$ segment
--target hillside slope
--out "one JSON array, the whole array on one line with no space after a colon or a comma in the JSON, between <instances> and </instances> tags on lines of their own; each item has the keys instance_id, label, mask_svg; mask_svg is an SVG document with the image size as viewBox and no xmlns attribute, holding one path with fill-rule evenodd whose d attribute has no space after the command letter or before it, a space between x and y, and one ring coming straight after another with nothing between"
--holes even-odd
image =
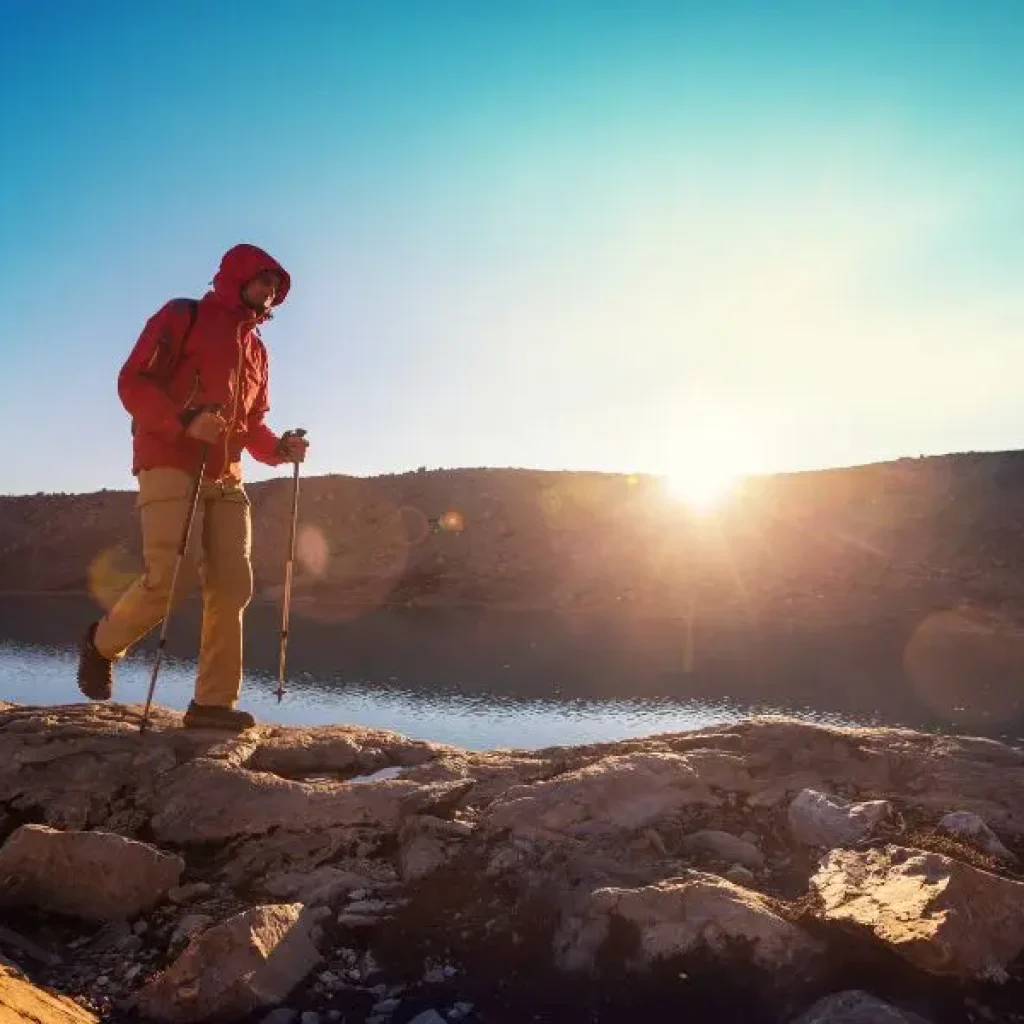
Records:
<instances>
[{"instance_id":1,"label":"hillside slope","mask_svg":"<svg viewBox=\"0 0 1024 1024\"><path fill-rule=\"evenodd\" d=\"M424 472L373 478L328 476L303 479L296 606L337 610L395 605L455 604L584 611L613 609L653 615L684 615L691 602L729 614L777 618L856 617L969 603L1014 614L1024 606L1024 453L1012 452L930 458L748 480L725 507L708 516L697 515L665 495L657 479L619 475L476 469ZM44 592L88 589L102 602L109 602L141 566L132 492L0 497L0 589ZM276 597L283 574L291 484L284 479L251 485L257 596Z\"/></svg>"}]
</instances>

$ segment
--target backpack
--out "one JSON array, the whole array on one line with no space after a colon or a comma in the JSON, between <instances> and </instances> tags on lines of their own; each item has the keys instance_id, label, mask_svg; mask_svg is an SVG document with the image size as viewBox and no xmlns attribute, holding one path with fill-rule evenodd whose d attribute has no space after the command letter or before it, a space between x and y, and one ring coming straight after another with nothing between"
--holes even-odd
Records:
<instances>
[{"instance_id":1,"label":"backpack","mask_svg":"<svg viewBox=\"0 0 1024 1024\"><path fill-rule=\"evenodd\" d=\"M187 343L197 320L199 303L196 299L180 298L171 300L167 305L177 307L188 304L188 323L178 343L165 332L160 338L156 349L147 366L141 371L141 375L156 380L169 380L185 355Z\"/></svg>"}]
</instances>

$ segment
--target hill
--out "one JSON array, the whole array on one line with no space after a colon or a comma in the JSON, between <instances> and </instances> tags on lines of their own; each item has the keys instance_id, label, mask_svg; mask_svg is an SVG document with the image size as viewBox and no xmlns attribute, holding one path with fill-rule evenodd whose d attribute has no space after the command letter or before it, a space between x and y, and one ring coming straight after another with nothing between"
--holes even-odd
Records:
<instances>
[{"instance_id":1,"label":"hill","mask_svg":"<svg viewBox=\"0 0 1024 1024\"><path fill-rule=\"evenodd\" d=\"M971 604L1014 617L1024 606L1024 452L1005 452L910 459L852 468L751 478L715 513L700 516L666 495L657 479L637 476L488 469L442 470L369 478L322 476L302 480L296 607L333 613L380 606L464 605L685 616L694 602L713 615L781 619L856 619ZM0 588L38 593L89 590L101 602L110 602L141 566L132 492L0 497ZM291 483L284 479L251 485L257 598L276 598L283 577Z\"/></svg>"}]
</instances>

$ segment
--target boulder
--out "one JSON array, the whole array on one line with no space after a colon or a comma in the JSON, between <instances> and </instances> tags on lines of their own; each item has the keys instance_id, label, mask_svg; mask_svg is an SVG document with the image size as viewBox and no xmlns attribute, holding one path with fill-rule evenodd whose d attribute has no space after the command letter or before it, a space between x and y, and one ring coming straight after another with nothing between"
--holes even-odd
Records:
<instances>
[{"instance_id":1,"label":"boulder","mask_svg":"<svg viewBox=\"0 0 1024 1024\"><path fill-rule=\"evenodd\" d=\"M32 984L18 972L0 963L0 1020L5 1024L74 1024L97 1024L98 1018L77 1003L63 996L51 993Z\"/></svg>"},{"instance_id":2,"label":"boulder","mask_svg":"<svg viewBox=\"0 0 1024 1024\"><path fill-rule=\"evenodd\" d=\"M816 1003L792 1024L930 1024L925 1019L915 1014L903 1011L861 990L850 990L825 997Z\"/></svg>"},{"instance_id":3,"label":"boulder","mask_svg":"<svg viewBox=\"0 0 1024 1024\"><path fill-rule=\"evenodd\" d=\"M556 960L563 970L593 970L595 956L609 934L613 919L633 926L638 936L638 950L628 967L643 968L660 959L681 955L703 948L723 958L733 956L768 970L805 970L821 948L816 941L779 914L777 904L766 897L712 875L691 871L686 875L639 888L601 888L591 893L581 912L567 917L556 940Z\"/></svg>"},{"instance_id":4,"label":"boulder","mask_svg":"<svg viewBox=\"0 0 1024 1024\"><path fill-rule=\"evenodd\" d=\"M892 817L892 807L889 802L879 800L860 803L850 803L811 789L803 789L789 805L788 818L792 834L797 841L809 846L832 848L856 845L871 837L879 825Z\"/></svg>"},{"instance_id":5,"label":"boulder","mask_svg":"<svg viewBox=\"0 0 1024 1024\"><path fill-rule=\"evenodd\" d=\"M193 940L169 968L146 985L136 999L137 1008L145 1018L182 1024L210 1020L238 1020L260 1009L282 1004L291 992L318 964L321 958L309 934L314 922L299 903L255 907L207 930Z\"/></svg>"},{"instance_id":6,"label":"boulder","mask_svg":"<svg viewBox=\"0 0 1024 1024\"><path fill-rule=\"evenodd\" d=\"M946 814L939 823L939 829L948 834L967 841L990 855L1009 862L1014 862L1018 859L999 839L979 815L964 810Z\"/></svg>"},{"instance_id":7,"label":"boulder","mask_svg":"<svg viewBox=\"0 0 1024 1024\"><path fill-rule=\"evenodd\" d=\"M889 845L883 849L864 851L831 851L812 880L812 886L822 900L824 919L865 929L921 970L962 979L1005 980L1007 967L1024 951L1024 884L997 876L939 854Z\"/></svg>"},{"instance_id":8,"label":"boulder","mask_svg":"<svg viewBox=\"0 0 1024 1024\"><path fill-rule=\"evenodd\" d=\"M765 859L759 848L751 843L723 831L703 830L687 836L683 841L684 850L710 854L722 861L739 864L751 870L759 870L764 867Z\"/></svg>"},{"instance_id":9,"label":"boulder","mask_svg":"<svg viewBox=\"0 0 1024 1024\"><path fill-rule=\"evenodd\" d=\"M106 832L62 832L44 825L24 825L15 831L0 850L0 904L27 906L98 922L135 916L159 903L171 888L178 884L185 864L180 857L165 853L149 845Z\"/></svg>"}]
</instances>

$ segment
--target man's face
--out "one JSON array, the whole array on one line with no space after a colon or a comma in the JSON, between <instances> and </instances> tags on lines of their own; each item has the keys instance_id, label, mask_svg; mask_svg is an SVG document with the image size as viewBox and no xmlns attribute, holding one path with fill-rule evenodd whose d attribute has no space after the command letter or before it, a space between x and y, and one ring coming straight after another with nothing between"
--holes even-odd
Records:
<instances>
[{"instance_id":1,"label":"man's face","mask_svg":"<svg viewBox=\"0 0 1024 1024\"><path fill-rule=\"evenodd\" d=\"M248 307L259 312L269 310L277 293L281 286L281 276L272 270L266 270L249 280L243 288L242 296L243 300Z\"/></svg>"}]
</instances>

